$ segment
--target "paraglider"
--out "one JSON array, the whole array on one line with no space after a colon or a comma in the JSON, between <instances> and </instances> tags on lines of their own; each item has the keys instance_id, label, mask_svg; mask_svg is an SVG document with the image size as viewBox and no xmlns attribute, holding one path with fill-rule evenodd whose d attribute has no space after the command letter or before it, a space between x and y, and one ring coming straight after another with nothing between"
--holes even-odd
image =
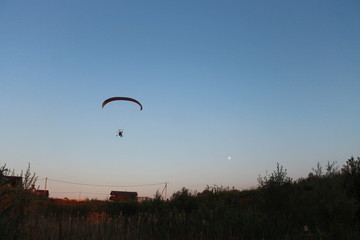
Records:
<instances>
[{"instance_id":1,"label":"paraglider","mask_svg":"<svg viewBox=\"0 0 360 240\"><path fill-rule=\"evenodd\" d=\"M126 101L130 101L136 103L140 106L140 112L143 109L142 104L138 101L135 99L127 97L111 97L113 98L109 98L104 101L102 105L102 108L104 108L104 106L110 102L115 101L123 100Z\"/></svg>"},{"instance_id":2,"label":"paraglider","mask_svg":"<svg viewBox=\"0 0 360 240\"><path fill-rule=\"evenodd\" d=\"M140 112L143 109L142 104L138 101L135 99L127 97L113 97L106 99L102 104L102 108L106 107L104 106L111 102L116 101L128 101L138 104L140 107ZM119 129L116 136L121 137L123 137L123 130L121 129Z\"/></svg>"}]
</instances>

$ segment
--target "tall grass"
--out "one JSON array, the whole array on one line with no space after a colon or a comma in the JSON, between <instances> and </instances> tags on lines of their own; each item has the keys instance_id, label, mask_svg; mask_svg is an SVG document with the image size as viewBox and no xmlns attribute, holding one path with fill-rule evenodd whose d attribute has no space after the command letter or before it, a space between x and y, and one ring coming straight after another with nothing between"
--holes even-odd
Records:
<instances>
[{"instance_id":1,"label":"tall grass","mask_svg":"<svg viewBox=\"0 0 360 240\"><path fill-rule=\"evenodd\" d=\"M139 203L135 202L125 203L102 201L75 202L71 201L58 201L35 195L23 189L13 189L2 186L0 190L0 239L32 239L36 240L49 239L154 239L245 239L249 240L268 239L290 240L307 239L360 239L360 203L359 194L356 190L360 181L356 174L349 175L345 172L335 172L313 175L305 179L294 181L287 177L283 169L278 166L277 170L270 176L261 177L257 189L243 191L215 186L209 187L199 193L184 188L173 194L169 202L157 198Z\"/></svg>"}]
</instances>

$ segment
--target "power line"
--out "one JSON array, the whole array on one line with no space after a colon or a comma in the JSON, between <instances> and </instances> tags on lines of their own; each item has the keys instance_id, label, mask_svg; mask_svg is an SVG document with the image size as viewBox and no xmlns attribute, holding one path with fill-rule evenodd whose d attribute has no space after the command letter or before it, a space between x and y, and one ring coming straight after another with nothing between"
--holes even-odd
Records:
<instances>
[{"instance_id":1,"label":"power line","mask_svg":"<svg viewBox=\"0 0 360 240\"><path fill-rule=\"evenodd\" d=\"M54 193L57 194L61 193L66 194L76 194L83 193L87 194L100 195L109 196L109 194L99 193L86 192L80 191L74 191L70 192L51 192L53 195Z\"/></svg>"},{"instance_id":2,"label":"power line","mask_svg":"<svg viewBox=\"0 0 360 240\"><path fill-rule=\"evenodd\" d=\"M48 178L37 179L39 180L45 180L47 179L48 181L59 182L67 184L78 185L86 186L99 187L120 187L124 188L131 187L139 187L152 186L168 184L168 182L156 183L147 184L129 185L111 185L93 184L81 183L65 181L61 180L54 179Z\"/></svg>"}]
</instances>

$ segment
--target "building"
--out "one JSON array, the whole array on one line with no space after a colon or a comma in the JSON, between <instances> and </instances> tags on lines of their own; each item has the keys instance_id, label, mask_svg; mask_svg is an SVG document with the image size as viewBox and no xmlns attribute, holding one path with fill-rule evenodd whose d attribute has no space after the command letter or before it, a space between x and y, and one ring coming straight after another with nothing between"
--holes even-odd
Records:
<instances>
[{"instance_id":1,"label":"building","mask_svg":"<svg viewBox=\"0 0 360 240\"><path fill-rule=\"evenodd\" d=\"M35 193L42 196L47 197L49 197L49 191L47 190L35 190Z\"/></svg>"},{"instance_id":2,"label":"building","mask_svg":"<svg viewBox=\"0 0 360 240\"><path fill-rule=\"evenodd\" d=\"M109 200L119 202L132 202L137 201L137 192L118 191L117 191L111 191Z\"/></svg>"},{"instance_id":3,"label":"building","mask_svg":"<svg viewBox=\"0 0 360 240\"><path fill-rule=\"evenodd\" d=\"M20 186L22 186L22 177L16 176L4 176L3 179L5 180L5 184L9 186L10 187L15 187L13 188Z\"/></svg>"}]
</instances>

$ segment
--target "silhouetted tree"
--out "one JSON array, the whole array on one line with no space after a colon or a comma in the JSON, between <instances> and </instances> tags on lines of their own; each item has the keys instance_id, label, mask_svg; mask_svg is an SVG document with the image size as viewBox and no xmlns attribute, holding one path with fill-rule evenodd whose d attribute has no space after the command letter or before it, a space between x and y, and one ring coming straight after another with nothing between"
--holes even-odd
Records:
<instances>
[{"instance_id":1,"label":"silhouetted tree","mask_svg":"<svg viewBox=\"0 0 360 240\"><path fill-rule=\"evenodd\" d=\"M352 157L351 158L347 160L346 165L343 166L342 171L345 176L345 184L348 194L353 197L360 201L360 158L354 159L356 158Z\"/></svg>"},{"instance_id":2,"label":"silhouetted tree","mask_svg":"<svg viewBox=\"0 0 360 240\"><path fill-rule=\"evenodd\" d=\"M23 175L23 170L20 175L22 178L22 185L23 189L30 189L36 182L38 178L35 173L31 174L30 167L30 163L28 163L28 166L24 174Z\"/></svg>"}]
</instances>

